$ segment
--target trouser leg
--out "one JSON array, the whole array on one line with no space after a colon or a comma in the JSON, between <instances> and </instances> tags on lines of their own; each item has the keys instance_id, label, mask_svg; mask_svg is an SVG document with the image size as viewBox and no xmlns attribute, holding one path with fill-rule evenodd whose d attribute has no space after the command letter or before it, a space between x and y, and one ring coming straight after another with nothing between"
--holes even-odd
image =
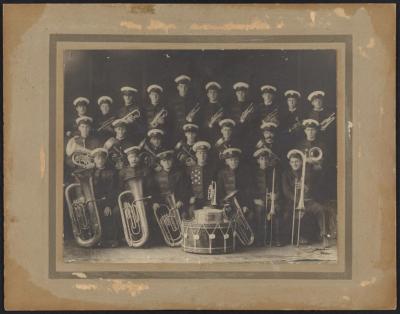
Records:
<instances>
[{"instance_id":1,"label":"trouser leg","mask_svg":"<svg viewBox=\"0 0 400 314\"><path fill-rule=\"evenodd\" d=\"M255 244L258 246L264 245L265 243L266 234L265 207L256 205L254 209L254 217L253 222L255 237Z\"/></svg>"}]
</instances>

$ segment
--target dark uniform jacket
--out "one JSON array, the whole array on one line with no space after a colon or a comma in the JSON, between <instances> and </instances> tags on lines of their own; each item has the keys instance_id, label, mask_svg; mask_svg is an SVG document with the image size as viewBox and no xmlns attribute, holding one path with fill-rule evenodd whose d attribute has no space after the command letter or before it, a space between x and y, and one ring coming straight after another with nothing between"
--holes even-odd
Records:
<instances>
[{"instance_id":1,"label":"dark uniform jacket","mask_svg":"<svg viewBox=\"0 0 400 314\"><path fill-rule=\"evenodd\" d=\"M217 140L220 133L220 129L218 123L222 119L226 117L225 114L224 109L221 103L213 103L205 102L201 107L200 112L200 135L203 139L209 141L207 142L213 143ZM223 113L219 119L217 119L210 129L209 125L210 121L213 115L221 111Z\"/></svg>"},{"instance_id":2,"label":"dark uniform jacket","mask_svg":"<svg viewBox=\"0 0 400 314\"><path fill-rule=\"evenodd\" d=\"M144 197L151 195L152 191L151 191L154 184L152 170L141 164L135 167L128 166L123 168L119 171L119 191L122 192L130 189L129 180L136 178L140 178L141 182L142 182L143 196Z\"/></svg>"},{"instance_id":3,"label":"dark uniform jacket","mask_svg":"<svg viewBox=\"0 0 400 314\"><path fill-rule=\"evenodd\" d=\"M251 190L252 195L252 199L262 199L265 203L267 188L269 193L273 192L272 191L273 171L274 167L267 167L266 169L262 169L258 166L253 169L252 175L252 180L253 182ZM281 172L279 167L275 167L275 172L274 193L276 194L275 205L277 207L279 207L278 204L281 192Z\"/></svg>"},{"instance_id":4,"label":"dark uniform jacket","mask_svg":"<svg viewBox=\"0 0 400 314\"><path fill-rule=\"evenodd\" d=\"M105 115L104 115L100 113L96 119L95 129L100 139L104 142L109 138L113 136L114 132L114 130L112 124L108 122L114 121L117 118L115 114L113 114L110 110L110 112ZM97 130L101 127L106 124L109 126L102 128L102 130Z\"/></svg>"},{"instance_id":5,"label":"dark uniform jacket","mask_svg":"<svg viewBox=\"0 0 400 314\"><path fill-rule=\"evenodd\" d=\"M208 189L212 181L215 180L215 170L213 166L209 164L203 166L195 165L190 167L189 172L191 184L192 194L199 200L204 203L209 203L208 198Z\"/></svg>"},{"instance_id":6,"label":"dark uniform jacket","mask_svg":"<svg viewBox=\"0 0 400 314\"><path fill-rule=\"evenodd\" d=\"M147 167L151 170L153 170L159 168L159 162L157 157L155 156L165 150L164 145L162 144L157 148L156 148L146 139L144 143L143 147L141 151L142 155L142 161L146 167Z\"/></svg>"},{"instance_id":7,"label":"dark uniform jacket","mask_svg":"<svg viewBox=\"0 0 400 314\"><path fill-rule=\"evenodd\" d=\"M240 165L237 169L233 170L226 166L219 170L217 176L217 199L222 206L225 197L230 193L238 189L237 199L241 207L248 206L249 202L249 193L248 189L251 188L250 185L249 170L245 167Z\"/></svg>"},{"instance_id":8,"label":"dark uniform jacket","mask_svg":"<svg viewBox=\"0 0 400 314\"><path fill-rule=\"evenodd\" d=\"M116 204L118 184L118 179L117 174L115 170L110 168L105 168L101 169L96 168L92 169L93 183L95 198L99 200L97 203L101 210L102 209L108 206L108 207L113 208ZM105 198L104 200L100 200L101 198Z\"/></svg>"},{"instance_id":9,"label":"dark uniform jacket","mask_svg":"<svg viewBox=\"0 0 400 314\"><path fill-rule=\"evenodd\" d=\"M139 110L140 114L140 117L131 123L129 123L127 129L127 134L128 132L130 138L135 142L137 142L145 136L147 131L146 121L144 115L143 117L144 112L142 108L140 106L132 104L133 105L127 105L129 106L124 105L117 111L117 115L118 119L120 119L124 117L134 110Z\"/></svg>"},{"instance_id":10,"label":"dark uniform jacket","mask_svg":"<svg viewBox=\"0 0 400 314\"><path fill-rule=\"evenodd\" d=\"M126 137L123 139L119 140L114 137L112 137L105 142L104 146L109 152L109 157L112 163L117 170L121 169L127 165L127 161L125 155L124 150L134 145L132 141L131 141Z\"/></svg>"},{"instance_id":11,"label":"dark uniform jacket","mask_svg":"<svg viewBox=\"0 0 400 314\"><path fill-rule=\"evenodd\" d=\"M147 104L145 108L145 115L147 130L155 128L157 128L161 129L169 135L171 135L171 125L170 121L171 117L170 118L171 113L168 110L166 106L159 104L156 106L151 105L153 104ZM153 120L155 117L161 110L165 110L167 111L167 115L164 119L164 121L156 122L154 126L152 124Z\"/></svg>"},{"instance_id":12,"label":"dark uniform jacket","mask_svg":"<svg viewBox=\"0 0 400 314\"><path fill-rule=\"evenodd\" d=\"M169 172L164 171L163 169L159 171L154 173L153 201L155 203L162 203L167 204L167 194L174 194L176 202L182 201L186 209L189 202L190 192L190 182L185 172L181 170L176 168L172 168Z\"/></svg>"},{"instance_id":13,"label":"dark uniform jacket","mask_svg":"<svg viewBox=\"0 0 400 314\"><path fill-rule=\"evenodd\" d=\"M223 151L228 148L233 148L231 147L239 148L240 150L241 147L240 142L235 138L234 137L233 133L231 138L232 139L226 140L222 137L217 140L214 145L215 158L218 160L221 160L222 158Z\"/></svg>"},{"instance_id":14,"label":"dark uniform jacket","mask_svg":"<svg viewBox=\"0 0 400 314\"><path fill-rule=\"evenodd\" d=\"M169 114L171 115L170 120L172 127L173 137L175 141L180 140L183 135L182 127L186 122L186 116L195 105L193 98L189 95L182 97L177 95L171 99L169 103L168 110ZM191 122L193 123L199 122L196 118L199 116L198 113L195 116L195 120Z\"/></svg>"},{"instance_id":15,"label":"dark uniform jacket","mask_svg":"<svg viewBox=\"0 0 400 314\"><path fill-rule=\"evenodd\" d=\"M193 145L189 145L186 141L182 140L180 141L179 141L175 147L176 157L180 164L185 167L186 166L186 162L188 158L192 158L194 161L196 160L195 153L193 150Z\"/></svg>"},{"instance_id":16,"label":"dark uniform jacket","mask_svg":"<svg viewBox=\"0 0 400 314\"><path fill-rule=\"evenodd\" d=\"M277 118L273 119L279 124L280 124L280 111L279 107L277 103L273 102L272 104L268 105L264 103L262 103L258 104L256 111L257 121L257 127L259 131L263 120L268 119L266 120L271 121L268 117L271 117L274 112L278 113L273 115Z\"/></svg>"}]
</instances>

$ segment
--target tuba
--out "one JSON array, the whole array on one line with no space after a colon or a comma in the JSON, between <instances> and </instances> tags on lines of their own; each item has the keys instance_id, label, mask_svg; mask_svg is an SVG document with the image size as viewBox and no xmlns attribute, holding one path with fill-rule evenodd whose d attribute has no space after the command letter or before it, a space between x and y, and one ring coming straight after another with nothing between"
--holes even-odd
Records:
<instances>
[{"instance_id":1,"label":"tuba","mask_svg":"<svg viewBox=\"0 0 400 314\"><path fill-rule=\"evenodd\" d=\"M73 234L76 241L81 247L91 247L98 243L101 237L102 232L100 219L96 202L93 186L93 178L90 170L78 170L73 173L79 183L73 183L67 186L65 190L65 195L72 226Z\"/></svg>"},{"instance_id":2,"label":"tuba","mask_svg":"<svg viewBox=\"0 0 400 314\"><path fill-rule=\"evenodd\" d=\"M141 177L135 177L128 180L128 183L130 190L120 193L118 199L118 203L121 215L124 233L128 246L133 247L140 247L145 244L149 237L149 229L145 207L144 200L151 198L151 196L143 197L143 183Z\"/></svg>"},{"instance_id":3,"label":"tuba","mask_svg":"<svg viewBox=\"0 0 400 314\"><path fill-rule=\"evenodd\" d=\"M200 105L198 102L190 111L186 116L186 120L191 123L192 122L194 121L195 116L200 109Z\"/></svg>"},{"instance_id":4,"label":"tuba","mask_svg":"<svg viewBox=\"0 0 400 314\"><path fill-rule=\"evenodd\" d=\"M182 241L182 223L179 211L176 207L176 204L174 194L167 194L167 204L160 204L159 208L154 210L154 214L163 236L165 241L167 245L171 247L180 246Z\"/></svg>"},{"instance_id":5,"label":"tuba","mask_svg":"<svg viewBox=\"0 0 400 314\"><path fill-rule=\"evenodd\" d=\"M154 117L150 124L152 128L155 128L161 124L160 121L161 119L165 119L168 115L168 113L166 109L162 108Z\"/></svg>"},{"instance_id":6,"label":"tuba","mask_svg":"<svg viewBox=\"0 0 400 314\"><path fill-rule=\"evenodd\" d=\"M236 211L233 219L235 223L235 234L243 245L248 246L252 245L254 241L254 233L246 219L243 213L243 211L236 197L238 191L236 190L228 194L224 199L224 203L235 207Z\"/></svg>"},{"instance_id":7,"label":"tuba","mask_svg":"<svg viewBox=\"0 0 400 314\"><path fill-rule=\"evenodd\" d=\"M253 112L254 112L254 106L252 102L242 113L240 117L240 123L242 123L243 124L247 119L249 115Z\"/></svg>"}]
</instances>

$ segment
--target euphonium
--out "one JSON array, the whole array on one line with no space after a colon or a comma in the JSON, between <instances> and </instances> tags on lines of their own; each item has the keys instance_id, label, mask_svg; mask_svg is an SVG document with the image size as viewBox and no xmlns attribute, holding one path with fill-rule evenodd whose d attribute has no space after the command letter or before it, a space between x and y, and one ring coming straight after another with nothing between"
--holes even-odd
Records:
<instances>
[{"instance_id":1,"label":"euphonium","mask_svg":"<svg viewBox=\"0 0 400 314\"><path fill-rule=\"evenodd\" d=\"M123 227L124 233L128 246L133 247L140 247L145 244L149 237L149 230L144 201L145 199L149 199L151 196L143 197L143 187L142 178L136 177L129 180L128 183L130 190L119 194L118 201Z\"/></svg>"},{"instance_id":2,"label":"euphonium","mask_svg":"<svg viewBox=\"0 0 400 314\"><path fill-rule=\"evenodd\" d=\"M171 247L180 246L182 241L182 233L181 218L178 210L176 206L175 198L173 194L169 194L167 197L167 204L160 204L160 208L154 209L154 214L163 236L165 241L167 245Z\"/></svg>"},{"instance_id":3,"label":"euphonium","mask_svg":"<svg viewBox=\"0 0 400 314\"><path fill-rule=\"evenodd\" d=\"M165 118L168 116L168 111L163 108L156 114L150 124L151 124L151 127L155 128L160 124L162 124L158 121Z\"/></svg>"},{"instance_id":4,"label":"euphonium","mask_svg":"<svg viewBox=\"0 0 400 314\"><path fill-rule=\"evenodd\" d=\"M224 202L228 203L236 208L236 212L234 216L235 226L235 234L243 245L248 246L252 245L254 241L254 233L250 226L245 217L242 209L235 195L239 192L236 190L231 193L225 197Z\"/></svg>"},{"instance_id":5,"label":"euphonium","mask_svg":"<svg viewBox=\"0 0 400 314\"><path fill-rule=\"evenodd\" d=\"M186 120L189 122L193 122L195 116L200 109L200 105L201 104L197 103L186 116Z\"/></svg>"},{"instance_id":6,"label":"euphonium","mask_svg":"<svg viewBox=\"0 0 400 314\"><path fill-rule=\"evenodd\" d=\"M86 170L75 171L73 174L77 179L79 183L73 183L67 186L65 190L65 195L71 221L74 238L78 244L83 247L92 247L100 240L102 232L100 220L93 187L93 179L90 171Z\"/></svg>"},{"instance_id":7,"label":"euphonium","mask_svg":"<svg viewBox=\"0 0 400 314\"><path fill-rule=\"evenodd\" d=\"M72 162L79 167L85 169L90 169L94 167L94 159L92 155L91 156L91 151L83 146L77 143L76 144L75 138L73 138L67 143L66 152L67 156L71 156Z\"/></svg>"},{"instance_id":8,"label":"euphonium","mask_svg":"<svg viewBox=\"0 0 400 314\"><path fill-rule=\"evenodd\" d=\"M254 112L254 106L252 102L242 113L240 117L240 122L243 123L246 121L248 116L253 112Z\"/></svg>"}]
</instances>

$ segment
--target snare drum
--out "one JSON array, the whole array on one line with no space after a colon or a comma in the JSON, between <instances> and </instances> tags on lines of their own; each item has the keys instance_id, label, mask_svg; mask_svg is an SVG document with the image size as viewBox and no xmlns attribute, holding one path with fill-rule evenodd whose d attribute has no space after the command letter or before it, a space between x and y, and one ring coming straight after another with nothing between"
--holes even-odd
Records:
<instances>
[{"instance_id":1,"label":"snare drum","mask_svg":"<svg viewBox=\"0 0 400 314\"><path fill-rule=\"evenodd\" d=\"M186 252L202 254L220 254L233 252L235 249L234 222L232 221L213 224L198 223L196 220L188 221L182 221L183 231L183 239L182 246L184 251Z\"/></svg>"}]
</instances>

